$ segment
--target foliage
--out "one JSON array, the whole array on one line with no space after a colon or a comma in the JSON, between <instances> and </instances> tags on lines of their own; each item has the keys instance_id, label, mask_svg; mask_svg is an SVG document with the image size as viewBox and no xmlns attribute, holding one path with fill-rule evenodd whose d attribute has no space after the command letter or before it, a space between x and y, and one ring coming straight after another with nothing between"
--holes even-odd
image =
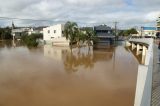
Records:
<instances>
[{"instance_id":1,"label":"foliage","mask_svg":"<svg viewBox=\"0 0 160 106\"><path fill-rule=\"evenodd\" d=\"M85 39L87 42L88 46L91 46L93 41L94 42L97 40L95 34L96 33L92 30L88 29L86 29L86 34Z\"/></svg>"},{"instance_id":2,"label":"foliage","mask_svg":"<svg viewBox=\"0 0 160 106\"><path fill-rule=\"evenodd\" d=\"M137 30L134 28L133 28L126 30L122 30L119 32L119 36L128 36L132 34L138 34Z\"/></svg>"},{"instance_id":3,"label":"foliage","mask_svg":"<svg viewBox=\"0 0 160 106\"><path fill-rule=\"evenodd\" d=\"M42 34L30 34L32 35L27 36L29 35L24 35L22 36L22 40L27 46L32 47L37 47L38 45L37 39L42 38Z\"/></svg>"},{"instance_id":4,"label":"foliage","mask_svg":"<svg viewBox=\"0 0 160 106\"><path fill-rule=\"evenodd\" d=\"M157 38L160 38L160 32L157 32L156 35Z\"/></svg>"},{"instance_id":5,"label":"foliage","mask_svg":"<svg viewBox=\"0 0 160 106\"><path fill-rule=\"evenodd\" d=\"M11 30L11 28L7 27L5 28L0 28L0 38L1 40L12 39Z\"/></svg>"},{"instance_id":6,"label":"foliage","mask_svg":"<svg viewBox=\"0 0 160 106\"><path fill-rule=\"evenodd\" d=\"M82 31L78 29L78 33L77 31L75 39L77 43L78 48L79 46L80 48L80 44L81 40L84 44L85 39L85 33Z\"/></svg>"},{"instance_id":7,"label":"foliage","mask_svg":"<svg viewBox=\"0 0 160 106\"><path fill-rule=\"evenodd\" d=\"M69 22L69 21L65 24L64 29L64 35L66 38L66 39L70 41L70 45L72 49L72 45L76 40L76 36L78 32L78 27L77 23L73 22Z\"/></svg>"},{"instance_id":8,"label":"foliage","mask_svg":"<svg viewBox=\"0 0 160 106\"><path fill-rule=\"evenodd\" d=\"M96 41L97 39L93 30L94 29L88 28L79 29L77 23L73 22L69 22L69 21L65 24L64 35L66 38L66 39L70 41L70 45L72 49L72 44L76 42L78 47L80 47L80 42L83 42L83 44L86 40L87 45L90 46L91 46L92 42Z\"/></svg>"}]
</instances>

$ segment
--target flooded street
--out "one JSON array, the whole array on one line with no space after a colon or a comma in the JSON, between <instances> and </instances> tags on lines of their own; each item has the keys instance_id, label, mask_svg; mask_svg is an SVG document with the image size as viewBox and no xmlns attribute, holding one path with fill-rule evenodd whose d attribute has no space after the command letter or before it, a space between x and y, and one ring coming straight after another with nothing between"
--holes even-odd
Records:
<instances>
[{"instance_id":1,"label":"flooded street","mask_svg":"<svg viewBox=\"0 0 160 106\"><path fill-rule=\"evenodd\" d=\"M136 82L137 75L138 63L132 53L130 52L122 46L118 46L114 48L110 48L103 50L93 50L91 47L90 50L86 47L79 49L75 49L71 52L69 48L65 47L54 47L47 45L34 49L29 49L23 46L13 47L12 48L12 44L0 43L0 106L134 106L134 101Z\"/></svg>"}]
</instances>

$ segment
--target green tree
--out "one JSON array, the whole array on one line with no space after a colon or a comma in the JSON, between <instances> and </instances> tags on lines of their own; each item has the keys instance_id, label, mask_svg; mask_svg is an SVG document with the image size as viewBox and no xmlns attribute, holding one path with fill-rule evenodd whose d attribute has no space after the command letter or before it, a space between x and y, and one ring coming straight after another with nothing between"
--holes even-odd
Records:
<instances>
[{"instance_id":1,"label":"green tree","mask_svg":"<svg viewBox=\"0 0 160 106\"><path fill-rule=\"evenodd\" d=\"M131 28L129 31L130 34L138 34L137 30L135 28Z\"/></svg>"},{"instance_id":2,"label":"green tree","mask_svg":"<svg viewBox=\"0 0 160 106\"><path fill-rule=\"evenodd\" d=\"M138 34L137 30L135 28L131 28L131 29L120 31L119 35L128 36L130 36L132 34Z\"/></svg>"},{"instance_id":3,"label":"green tree","mask_svg":"<svg viewBox=\"0 0 160 106\"><path fill-rule=\"evenodd\" d=\"M84 31L81 31L79 28L78 31L76 35L76 38L77 46L80 47L80 42L83 42L84 44L85 40L85 36L86 36Z\"/></svg>"},{"instance_id":4,"label":"green tree","mask_svg":"<svg viewBox=\"0 0 160 106\"><path fill-rule=\"evenodd\" d=\"M3 40L12 39L11 30L11 28L7 27L5 28L0 28L0 39Z\"/></svg>"},{"instance_id":5,"label":"green tree","mask_svg":"<svg viewBox=\"0 0 160 106\"><path fill-rule=\"evenodd\" d=\"M86 34L85 39L89 48L90 51L90 46L92 46L92 43L96 41L97 39L97 38L94 31L89 29L86 29L85 36Z\"/></svg>"},{"instance_id":6,"label":"green tree","mask_svg":"<svg viewBox=\"0 0 160 106\"><path fill-rule=\"evenodd\" d=\"M65 25L64 28L64 36L65 36L67 40L69 40L70 44L71 52L72 50L72 46L73 44L76 40L76 36L78 32L78 27L77 23L68 21Z\"/></svg>"}]
</instances>

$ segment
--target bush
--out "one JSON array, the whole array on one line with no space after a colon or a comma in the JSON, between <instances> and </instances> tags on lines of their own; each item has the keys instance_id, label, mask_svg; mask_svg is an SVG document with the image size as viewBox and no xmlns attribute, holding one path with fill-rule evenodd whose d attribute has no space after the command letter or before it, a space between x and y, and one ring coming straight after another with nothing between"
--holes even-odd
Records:
<instances>
[{"instance_id":1,"label":"bush","mask_svg":"<svg viewBox=\"0 0 160 106\"><path fill-rule=\"evenodd\" d=\"M12 39L11 31L12 30L8 27L4 28L0 28L0 38L1 40L5 40Z\"/></svg>"},{"instance_id":2,"label":"bush","mask_svg":"<svg viewBox=\"0 0 160 106\"><path fill-rule=\"evenodd\" d=\"M23 35L22 38L22 40L27 46L32 47L37 47L38 45L37 39L40 39L42 36L42 34L32 34L28 36L27 35Z\"/></svg>"}]
</instances>

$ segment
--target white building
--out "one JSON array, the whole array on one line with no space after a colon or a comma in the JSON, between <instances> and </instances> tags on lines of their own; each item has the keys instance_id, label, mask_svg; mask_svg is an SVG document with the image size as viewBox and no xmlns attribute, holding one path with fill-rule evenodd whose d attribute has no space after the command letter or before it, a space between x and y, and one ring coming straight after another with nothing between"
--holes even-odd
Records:
<instances>
[{"instance_id":1,"label":"white building","mask_svg":"<svg viewBox=\"0 0 160 106\"><path fill-rule=\"evenodd\" d=\"M12 33L13 39L19 39L24 35L28 34L28 32L29 28L15 28L13 29L12 27Z\"/></svg>"},{"instance_id":2,"label":"white building","mask_svg":"<svg viewBox=\"0 0 160 106\"><path fill-rule=\"evenodd\" d=\"M62 46L69 46L69 41L65 39L63 32L64 34L64 24L59 24L45 28L43 28L43 40L47 43L52 43L53 45Z\"/></svg>"},{"instance_id":3,"label":"white building","mask_svg":"<svg viewBox=\"0 0 160 106\"><path fill-rule=\"evenodd\" d=\"M142 27L142 36L145 36L156 37L156 27Z\"/></svg>"},{"instance_id":4,"label":"white building","mask_svg":"<svg viewBox=\"0 0 160 106\"><path fill-rule=\"evenodd\" d=\"M138 34L132 34L132 36L137 36L150 37L156 37L156 27L141 27L141 29L137 30Z\"/></svg>"}]
</instances>

